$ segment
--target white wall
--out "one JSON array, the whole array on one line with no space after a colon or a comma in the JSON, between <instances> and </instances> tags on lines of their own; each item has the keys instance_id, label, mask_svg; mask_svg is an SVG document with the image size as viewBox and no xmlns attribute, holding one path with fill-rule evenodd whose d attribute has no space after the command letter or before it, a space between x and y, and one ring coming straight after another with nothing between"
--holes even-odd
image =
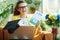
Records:
<instances>
[{"instance_id":1,"label":"white wall","mask_svg":"<svg viewBox=\"0 0 60 40\"><path fill-rule=\"evenodd\" d=\"M46 9L57 8L59 7L60 1L59 3L60 0L43 0L43 8Z\"/></svg>"},{"instance_id":2,"label":"white wall","mask_svg":"<svg viewBox=\"0 0 60 40\"><path fill-rule=\"evenodd\" d=\"M54 10L55 11L59 9L60 8L59 4L60 6L60 4L59 0L43 0L43 11L49 10L47 11L53 12L50 10Z\"/></svg>"}]
</instances>

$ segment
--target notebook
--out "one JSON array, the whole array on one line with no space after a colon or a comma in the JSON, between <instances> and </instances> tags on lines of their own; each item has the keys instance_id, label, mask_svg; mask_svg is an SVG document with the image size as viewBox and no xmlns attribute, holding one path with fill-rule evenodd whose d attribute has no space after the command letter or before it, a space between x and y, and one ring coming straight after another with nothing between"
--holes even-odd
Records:
<instances>
[{"instance_id":1,"label":"notebook","mask_svg":"<svg viewBox=\"0 0 60 40\"><path fill-rule=\"evenodd\" d=\"M31 24L36 25L38 21L40 21L42 17L42 13L41 13L38 11L36 11L30 20L30 23L33 23Z\"/></svg>"}]
</instances>

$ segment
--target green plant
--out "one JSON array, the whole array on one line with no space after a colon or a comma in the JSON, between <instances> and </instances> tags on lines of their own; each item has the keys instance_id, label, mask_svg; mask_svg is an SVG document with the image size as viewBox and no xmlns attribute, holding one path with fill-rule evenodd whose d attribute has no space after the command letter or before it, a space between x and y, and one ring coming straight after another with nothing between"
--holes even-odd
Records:
<instances>
[{"instance_id":1,"label":"green plant","mask_svg":"<svg viewBox=\"0 0 60 40\"><path fill-rule=\"evenodd\" d=\"M41 1L34 1L34 4L38 10L39 6L40 8L41 2Z\"/></svg>"},{"instance_id":2,"label":"green plant","mask_svg":"<svg viewBox=\"0 0 60 40\"><path fill-rule=\"evenodd\" d=\"M36 8L35 6L34 6L30 6L30 10L34 10L35 12Z\"/></svg>"},{"instance_id":3,"label":"green plant","mask_svg":"<svg viewBox=\"0 0 60 40\"><path fill-rule=\"evenodd\" d=\"M24 0L29 4L33 3L32 2L32 0Z\"/></svg>"},{"instance_id":4,"label":"green plant","mask_svg":"<svg viewBox=\"0 0 60 40\"><path fill-rule=\"evenodd\" d=\"M46 17L46 19L45 23L50 26L53 26L60 27L60 14L56 15L50 15L48 14L44 17Z\"/></svg>"},{"instance_id":5,"label":"green plant","mask_svg":"<svg viewBox=\"0 0 60 40\"><path fill-rule=\"evenodd\" d=\"M30 6L30 13L33 13L31 14L35 13L36 9L36 7L34 6Z\"/></svg>"},{"instance_id":6,"label":"green plant","mask_svg":"<svg viewBox=\"0 0 60 40\"><path fill-rule=\"evenodd\" d=\"M41 5L39 4L42 2L38 1L34 1L34 3L36 7Z\"/></svg>"}]
</instances>

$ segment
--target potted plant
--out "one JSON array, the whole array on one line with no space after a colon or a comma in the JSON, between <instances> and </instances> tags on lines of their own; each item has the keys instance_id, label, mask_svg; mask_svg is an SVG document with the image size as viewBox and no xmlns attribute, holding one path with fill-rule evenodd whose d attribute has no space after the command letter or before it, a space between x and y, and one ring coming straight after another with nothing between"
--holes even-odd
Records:
<instances>
[{"instance_id":1,"label":"potted plant","mask_svg":"<svg viewBox=\"0 0 60 40\"><path fill-rule=\"evenodd\" d=\"M60 14L55 15L51 15L47 14L46 16L46 20L45 23L50 26L54 26L52 27L52 31L54 39L55 40L56 40L57 31L57 27L60 27Z\"/></svg>"},{"instance_id":2,"label":"potted plant","mask_svg":"<svg viewBox=\"0 0 60 40\"><path fill-rule=\"evenodd\" d=\"M48 14L44 17L46 17L46 19L45 23L50 26L52 26L59 27L60 25L60 15L59 14L55 15L50 15Z\"/></svg>"},{"instance_id":3,"label":"potted plant","mask_svg":"<svg viewBox=\"0 0 60 40\"><path fill-rule=\"evenodd\" d=\"M34 6L30 6L30 13L32 14L36 11L36 7Z\"/></svg>"}]
</instances>

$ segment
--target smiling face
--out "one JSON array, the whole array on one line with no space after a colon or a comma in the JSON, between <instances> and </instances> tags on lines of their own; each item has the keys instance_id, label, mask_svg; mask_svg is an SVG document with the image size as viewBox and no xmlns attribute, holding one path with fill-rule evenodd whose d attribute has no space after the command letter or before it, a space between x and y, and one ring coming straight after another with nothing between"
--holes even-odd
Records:
<instances>
[{"instance_id":1,"label":"smiling face","mask_svg":"<svg viewBox=\"0 0 60 40\"><path fill-rule=\"evenodd\" d=\"M18 11L21 12L19 13L23 15L27 14L28 10L27 3L20 3L18 6Z\"/></svg>"}]
</instances>

